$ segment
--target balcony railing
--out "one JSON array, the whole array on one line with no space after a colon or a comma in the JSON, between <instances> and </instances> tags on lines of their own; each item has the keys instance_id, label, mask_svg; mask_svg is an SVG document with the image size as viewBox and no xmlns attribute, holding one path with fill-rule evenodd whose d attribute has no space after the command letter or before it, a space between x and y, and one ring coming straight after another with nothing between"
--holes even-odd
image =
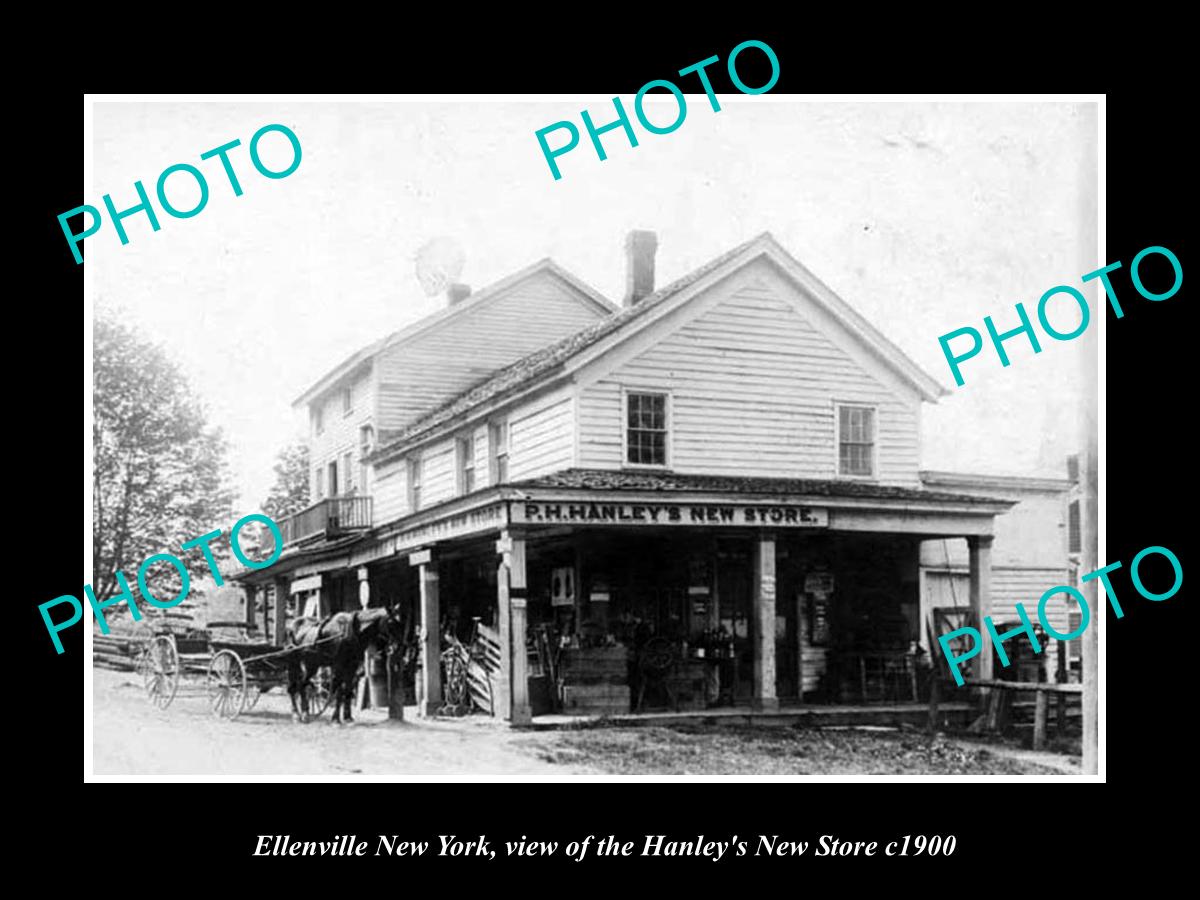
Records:
<instances>
[{"instance_id":1,"label":"balcony railing","mask_svg":"<svg viewBox=\"0 0 1200 900\"><path fill-rule=\"evenodd\" d=\"M355 531L370 528L372 523L372 498L368 496L328 497L279 522L285 546L319 535L329 538Z\"/></svg>"}]
</instances>

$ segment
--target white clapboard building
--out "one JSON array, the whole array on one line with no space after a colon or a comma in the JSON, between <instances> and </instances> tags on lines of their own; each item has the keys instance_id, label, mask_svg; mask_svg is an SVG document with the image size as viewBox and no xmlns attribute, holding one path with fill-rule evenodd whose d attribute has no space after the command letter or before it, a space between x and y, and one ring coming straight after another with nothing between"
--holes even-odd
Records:
<instances>
[{"instance_id":1,"label":"white clapboard building","mask_svg":"<svg viewBox=\"0 0 1200 900\"><path fill-rule=\"evenodd\" d=\"M922 696L930 674L929 626L937 609L1009 612L1019 598L1033 611L1041 591L1067 577L1066 483L921 472L920 415L946 391L766 233L661 288L654 287L655 234L641 231L628 235L628 292L618 308L549 259L475 293L451 285L446 308L346 359L297 399L309 414L314 505L283 523L286 551L270 569L238 575L266 626L281 641L287 615L397 604L411 624L425 623L418 691L424 711L436 711L445 698L438 656L454 637L482 648L468 680L475 704L517 723L550 710L583 713L912 700ZM1066 605L1056 600L1052 621L1067 622Z\"/></svg>"}]
</instances>

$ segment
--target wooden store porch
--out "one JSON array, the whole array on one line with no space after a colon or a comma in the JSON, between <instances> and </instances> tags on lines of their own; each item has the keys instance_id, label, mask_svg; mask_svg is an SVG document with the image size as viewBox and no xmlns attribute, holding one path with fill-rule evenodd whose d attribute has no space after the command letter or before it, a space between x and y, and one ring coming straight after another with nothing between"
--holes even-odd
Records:
<instances>
[{"instance_id":1,"label":"wooden store porch","mask_svg":"<svg viewBox=\"0 0 1200 900\"><path fill-rule=\"evenodd\" d=\"M604 715L586 715L554 714L534 716L528 727L547 730L587 727L600 724L627 726L654 726L695 725L728 726L743 725L789 727L897 727L905 725L924 729L929 725L930 707L928 703L906 703L838 705L790 705L785 702L778 709L755 710L744 707L719 707L702 710L658 711ZM974 706L967 702L941 703L938 708L938 728L961 729L970 724Z\"/></svg>"}]
</instances>

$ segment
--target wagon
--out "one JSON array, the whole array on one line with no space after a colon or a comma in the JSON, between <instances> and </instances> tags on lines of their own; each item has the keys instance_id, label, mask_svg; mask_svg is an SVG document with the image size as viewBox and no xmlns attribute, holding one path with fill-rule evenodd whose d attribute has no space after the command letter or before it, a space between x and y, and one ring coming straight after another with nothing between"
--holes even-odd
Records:
<instances>
[{"instance_id":1,"label":"wagon","mask_svg":"<svg viewBox=\"0 0 1200 900\"><path fill-rule=\"evenodd\" d=\"M243 712L253 709L262 695L272 688L287 685L289 665L295 655L311 648L283 647L266 642L222 640L214 638L208 630L190 630L182 635L167 631L155 635L147 641L138 659L137 670L141 677L149 702L161 709L169 708L185 681L191 682L184 692L206 695L214 715L231 721ZM323 666L311 680L307 688L309 713L315 717L320 716L330 704L332 672Z\"/></svg>"}]
</instances>

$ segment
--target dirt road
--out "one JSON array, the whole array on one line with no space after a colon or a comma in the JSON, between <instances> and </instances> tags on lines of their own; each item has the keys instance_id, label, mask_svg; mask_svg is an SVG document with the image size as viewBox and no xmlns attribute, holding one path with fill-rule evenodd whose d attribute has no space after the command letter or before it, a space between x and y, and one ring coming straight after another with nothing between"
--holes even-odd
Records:
<instances>
[{"instance_id":1,"label":"dirt road","mask_svg":"<svg viewBox=\"0 0 1200 900\"><path fill-rule=\"evenodd\" d=\"M331 775L352 773L400 777L426 776L557 777L596 771L577 764L561 765L541 759L527 747L518 747L523 736L478 716L460 720L416 721L414 708L405 722L390 722L382 712L363 711L352 725L333 726L328 712L318 721L305 726L291 721L287 692L277 689L264 695L254 710L231 722L213 718L203 697L180 694L166 711L151 707L135 674L94 669L94 770L97 777L113 776L160 777L166 775Z\"/></svg>"}]
</instances>

